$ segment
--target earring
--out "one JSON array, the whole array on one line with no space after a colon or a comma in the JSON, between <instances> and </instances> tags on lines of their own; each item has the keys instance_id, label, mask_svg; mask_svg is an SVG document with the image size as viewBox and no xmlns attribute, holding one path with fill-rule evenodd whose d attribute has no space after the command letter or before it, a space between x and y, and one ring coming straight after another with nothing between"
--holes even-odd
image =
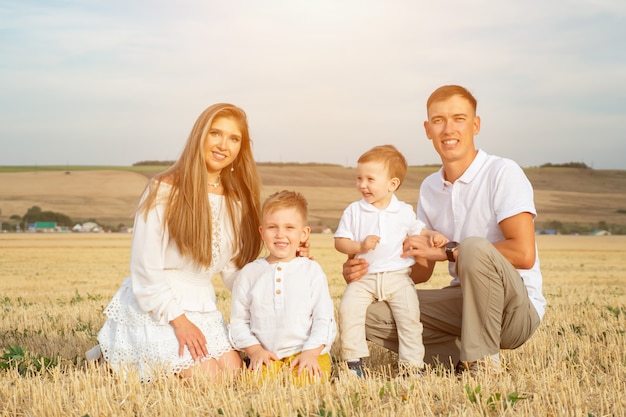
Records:
<instances>
[{"instance_id":1,"label":"earring","mask_svg":"<svg viewBox=\"0 0 626 417\"><path fill-rule=\"evenodd\" d=\"M231 165L231 167L230 171L233 172L234 172L235 168L234 170L234 165L235 164Z\"/></svg>"}]
</instances>

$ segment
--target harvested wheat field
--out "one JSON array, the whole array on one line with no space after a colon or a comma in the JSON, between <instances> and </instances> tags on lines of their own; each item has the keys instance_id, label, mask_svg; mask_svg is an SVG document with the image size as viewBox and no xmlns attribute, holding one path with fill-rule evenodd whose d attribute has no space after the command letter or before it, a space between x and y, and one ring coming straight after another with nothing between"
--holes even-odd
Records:
<instances>
[{"instance_id":1,"label":"harvested wheat field","mask_svg":"<svg viewBox=\"0 0 626 417\"><path fill-rule=\"evenodd\" d=\"M212 382L198 376L185 381L166 376L149 383L141 383L133 373L125 379L110 375L103 368L85 364L82 353L94 345L97 333L104 320L102 310L128 272L130 236L123 234L1 234L0 239L0 337L3 353L0 365L0 416L179 416L419 416L423 415L502 416L622 416L626 407L626 236L539 236L538 240L544 275L544 293L549 303L544 321L532 339L517 351L503 351L502 358L507 371L499 375L460 378L435 368L420 379L396 379L392 371L396 355L374 346L368 364L372 377L355 380L338 371L332 383L312 385L300 388L281 381L266 382L261 385L250 379ZM329 279L332 295L338 304L344 285L340 270L344 257L334 250L331 235L312 235L312 253L325 269ZM221 309L228 316L230 306L229 294L216 276L215 283ZM426 287L439 287L447 283L442 264Z\"/></svg>"}]
</instances>

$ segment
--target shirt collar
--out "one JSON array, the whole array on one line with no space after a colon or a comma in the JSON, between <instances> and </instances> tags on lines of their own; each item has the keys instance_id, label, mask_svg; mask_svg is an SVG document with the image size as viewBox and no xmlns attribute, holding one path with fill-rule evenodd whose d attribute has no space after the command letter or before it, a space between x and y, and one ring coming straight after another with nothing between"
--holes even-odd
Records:
<instances>
[{"instance_id":1,"label":"shirt collar","mask_svg":"<svg viewBox=\"0 0 626 417\"><path fill-rule=\"evenodd\" d=\"M459 180L465 183L470 183L475 179L482 167L486 162L488 157L487 153L478 148L477 154L471 164L461 176Z\"/></svg>"},{"instance_id":2,"label":"shirt collar","mask_svg":"<svg viewBox=\"0 0 626 417\"><path fill-rule=\"evenodd\" d=\"M475 179L482 167L486 162L488 158L488 154L479 148L474 159L470 165L461 176L457 181L460 181L464 183L470 183ZM439 170L439 174L443 188L444 186L445 188L446 182L444 175L444 170L443 165Z\"/></svg>"},{"instance_id":3,"label":"shirt collar","mask_svg":"<svg viewBox=\"0 0 626 417\"><path fill-rule=\"evenodd\" d=\"M398 212L400 208L400 203L398 199L395 194L392 194L391 200L388 206L382 210L389 212ZM373 212L381 211L381 210L369 203L368 203L362 198L359 203L361 207L364 211Z\"/></svg>"}]
</instances>

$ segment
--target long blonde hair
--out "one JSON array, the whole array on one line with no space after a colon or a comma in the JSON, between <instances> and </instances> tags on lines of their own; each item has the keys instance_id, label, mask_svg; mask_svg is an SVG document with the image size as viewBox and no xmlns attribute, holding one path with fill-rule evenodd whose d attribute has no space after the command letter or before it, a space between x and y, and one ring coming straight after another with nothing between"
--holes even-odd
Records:
<instances>
[{"instance_id":1,"label":"long blonde hair","mask_svg":"<svg viewBox=\"0 0 626 417\"><path fill-rule=\"evenodd\" d=\"M210 266L212 258L212 232L211 209L208 197L208 182L204 148L205 139L214 119L221 117L230 118L237 123L242 135L241 148L231 167L227 167L221 171L221 178L227 210L234 232L235 265L240 268L258 257L262 243L259 231L261 180L253 157L246 114L243 110L231 104L217 103L204 110L195 123L179 159L168 169L156 175L149 185L149 193L137 211L145 216L154 204L160 183L165 182L172 185L172 191L167 202L164 225L168 229L170 237L175 241L181 254L190 256L198 263L204 266Z\"/></svg>"}]
</instances>

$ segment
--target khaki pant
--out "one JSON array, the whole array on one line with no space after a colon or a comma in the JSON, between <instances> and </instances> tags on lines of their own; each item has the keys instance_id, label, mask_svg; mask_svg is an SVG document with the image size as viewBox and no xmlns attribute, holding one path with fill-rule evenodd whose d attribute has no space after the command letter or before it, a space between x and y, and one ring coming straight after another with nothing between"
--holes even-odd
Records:
<instances>
[{"instance_id":1,"label":"khaki pant","mask_svg":"<svg viewBox=\"0 0 626 417\"><path fill-rule=\"evenodd\" d=\"M499 352L499 349L514 349L522 345L533 334L540 322L538 315L528 296L526 288L517 270L486 239L473 237L463 241L458 249L457 272L461 285L429 290L417 290L423 327L423 340L425 347L425 362L432 364L454 365L459 361L473 361ZM366 334L368 340L394 351L398 351L398 340L396 326L389 306L382 301L369 305L366 321Z\"/></svg>"},{"instance_id":2,"label":"khaki pant","mask_svg":"<svg viewBox=\"0 0 626 417\"><path fill-rule=\"evenodd\" d=\"M410 269L404 270L367 274L359 280L351 283L347 286L341 301L339 309L339 321L341 348L341 355L344 360L358 359L370 356L366 338L366 316L368 308L374 300L384 300L384 305L388 307L389 317L393 317L396 350L399 354L399 361L420 368L424 366L424 349L422 341L422 324L420 320L420 306L414 285L409 275Z\"/></svg>"}]
</instances>

